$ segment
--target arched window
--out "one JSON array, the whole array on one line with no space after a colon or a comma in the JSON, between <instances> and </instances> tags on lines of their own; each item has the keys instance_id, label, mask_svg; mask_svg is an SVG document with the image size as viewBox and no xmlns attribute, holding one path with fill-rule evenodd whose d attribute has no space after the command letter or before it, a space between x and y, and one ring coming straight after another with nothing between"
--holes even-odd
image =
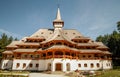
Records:
<instances>
[{"instance_id":1,"label":"arched window","mask_svg":"<svg viewBox=\"0 0 120 77\"><path fill-rule=\"evenodd\" d=\"M27 58L27 54L26 55L25 53L24 58Z\"/></svg>"},{"instance_id":2,"label":"arched window","mask_svg":"<svg viewBox=\"0 0 120 77\"><path fill-rule=\"evenodd\" d=\"M88 55L88 58L91 58L91 55Z\"/></svg>"},{"instance_id":3,"label":"arched window","mask_svg":"<svg viewBox=\"0 0 120 77\"><path fill-rule=\"evenodd\" d=\"M66 44L65 42L64 45L68 46L67 42Z\"/></svg>"},{"instance_id":4,"label":"arched window","mask_svg":"<svg viewBox=\"0 0 120 77\"><path fill-rule=\"evenodd\" d=\"M36 58L39 58L41 56L38 54L37 53Z\"/></svg>"},{"instance_id":5,"label":"arched window","mask_svg":"<svg viewBox=\"0 0 120 77\"><path fill-rule=\"evenodd\" d=\"M72 34L75 35L75 33Z\"/></svg>"},{"instance_id":6,"label":"arched window","mask_svg":"<svg viewBox=\"0 0 120 77\"><path fill-rule=\"evenodd\" d=\"M92 64L91 62L90 67L93 68L94 66L93 62Z\"/></svg>"},{"instance_id":7,"label":"arched window","mask_svg":"<svg viewBox=\"0 0 120 77\"><path fill-rule=\"evenodd\" d=\"M33 64L29 64L29 67L32 68L33 66Z\"/></svg>"},{"instance_id":8,"label":"arched window","mask_svg":"<svg viewBox=\"0 0 120 77\"><path fill-rule=\"evenodd\" d=\"M87 67L87 64L85 62L84 67Z\"/></svg>"},{"instance_id":9,"label":"arched window","mask_svg":"<svg viewBox=\"0 0 120 77\"><path fill-rule=\"evenodd\" d=\"M65 52L65 55L70 55L70 53L69 52Z\"/></svg>"},{"instance_id":10,"label":"arched window","mask_svg":"<svg viewBox=\"0 0 120 77\"><path fill-rule=\"evenodd\" d=\"M70 63L68 63L66 64L67 70L68 71L70 71Z\"/></svg>"},{"instance_id":11,"label":"arched window","mask_svg":"<svg viewBox=\"0 0 120 77\"><path fill-rule=\"evenodd\" d=\"M63 52L61 51L57 51L56 50L55 55L63 55Z\"/></svg>"},{"instance_id":12,"label":"arched window","mask_svg":"<svg viewBox=\"0 0 120 77\"><path fill-rule=\"evenodd\" d=\"M8 65L8 63L4 63L4 66L7 67Z\"/></svg>"},{"instance_id":13,"label":"arched window","mask_svg":"<svg viewBox=\"0 0 120 77\"><path fill-rule=\"evenodd\" d=\"M17 69L20 65L20 63L17 63L16 66Z\"/></svg>"},{"instance_id":14,"label":"arched window","mask_svg":"<svg viewBox=\"0 0 120 77\"><path fill-rule=\"evenodd\" d=\"M31 53L30 58L33 58L33 55Z\"/></svg>"},{"instance_id":15,"label":"arched window","mask_svg":"<svg viewBox=\"0 0 120 77\"><path fill-rule=\"evenodd\" d=\"M50 72L51 68L51 63L48 63L47 71L48 69Z\"/></svg>"},{"instance_id":16,"label":"arched window","mask_svg":"<svg viewBox=\"0 0 120 77\"><path fill-rule=\"evenodd\" d=\"M95 64L98 66L96 67L100 67L100 64L99 63Z\"/></svg>"},{"instance_id":17,"label":"arched window","mask_svg":"<svg viewBox=\"0 0 120 77\"><path fill-rule=\"evenodd\" d=\"M60 42L56 42L56 45L62 45L62 43Z\"/></svg>"},{"instance_id":18,"label":"arched window","mask_svg":"<svg viewBox=\"0 0 120 77\"><path fill-rule=\"evenodd\" d=\"M81 67L81 64L78 64L78 67Z\"/></svg>"},{"instance_id":19,"label":"arched window","mask_svg":"<svg viewBox=\"0 0 120 77\"><path fill-rule=\"evenodd\" d=\"M107 64L106 62L106 66L109 66L108 62Z\"/></svg>"},{"instance_id":20,"label":"arched window","mask_svg":"<svg viewBox=\"0 0 120 77\"><path fill-rule=\"evenodd\" d=\"M111 66L111 63L109 63L109 66Z\"/></svg>"},{"instance_id":21,"label":"arched window","mask_svg":"<svg viewBox=\"0 0 120 77\"><path fill-rule=\"evenodd\" d=\"M23 68L27 67L26 66L26 63L23 63Z\"/></svg>"},{"instance_id":22,"label":"arched window","mask_svg":"<svg viewBox=\"0 0 120 77\"><path fill-rule=\"evenodd\" d=\"M48 52L47 54L48 56L52 55L52 52Z\"/></svg>"},{"instance_id":23,"label":"arched window","mask_svg":"<svg viewBox=\"0 0 120 77\"><path fill-rule=\"evenodd\" d=\"M39 64L37 62L36 67L39 67Z\"/></svg>"},{"instance_id":24,"label":"arched window","mask_svg":"<svg viewBox=\"0 0 120 77\"><path fill-rule=\"evenodd\" d=\"M84 56L83 54L83 58L86 58L85 54Z\"/></svg>"},{"instance_id":25,"label":"arched window","mask_svg":"<svg viewBox=\"0 0 120 77\"><path fill-rule=\"evenodd\" d=\"M53 41L51 44L50 42L50 46L54 45Z\"/></svg>"}]
</instances>

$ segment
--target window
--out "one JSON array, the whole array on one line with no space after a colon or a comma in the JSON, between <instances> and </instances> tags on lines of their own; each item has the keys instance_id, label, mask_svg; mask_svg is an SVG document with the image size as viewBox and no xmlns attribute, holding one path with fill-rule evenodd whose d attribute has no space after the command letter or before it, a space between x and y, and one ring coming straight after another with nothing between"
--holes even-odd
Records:
<instances>
[{"instance_id":1,"label":"window","mask_svg":"<svg viewBox=\"0 0 120 77\"><path fill-rule=\"evenodd\" d=\"M33 55L30 55L30 58L33 58Z\"/></svg>"},{"instance_id":2,"label":"window","mask_svg":"<svg viewBox=\"0 0 120 77\"><path fill-rule=\"evenodd\" d=\"M8 65L8 63L4 63L4 66L7 67Z\"/></svg>"},{"instance_id":3,"label":"window","mask_svg":"<svg viewBox=\"0 0 120 77\"><path fill-rule=\"evenodd\" d=\"M57 36L60 37L60 35Z\"/></svg>"},{"instance_id":4,"label":"window","mask_svg":"<svg viewBox=\"0 0 120 77\"><path fill-rule=\"evenodd\" d=\"M109 63L109 66L111 66L111 63Z\"/></svg>"},{"instance_id":5,"label":"window","mask_svg":"<svg viewBox=\"0 0 120 77\"><path fill-rule=\"evenodd\" d=\"M20 65L20 63L17 63L16 66L17 69Z\"/></svg>"},{"instance_id":6,"label":"window","mask_svg":"<svg viewBox=\"0 0 120 77\"><path fill-rule=\"evenodd\" d=\"M81 67L81 64L78 64L78 67Z\"/></svg>"},{"instance_id":7,"label":"window","mask_svg":"<svg viewBox=\"0 0 120 77\"><path fill-rule=\"evenodd\" d=\"M29 67L32 68L33 64L29 64Z\"/></svg>"},{"instance_id":8,"label":"window","mask_svg":"<svg viewBox=\"0 0 120 77\"><path fill-rule=\"evenodd\" d=\"M65 34L67 34L66 32Z\"/></svg>"},{"instance_id":9,"label":"window","mask_svg":"<svg viewBox=\"0 0 120 77\"><path fill-rule=\"evenodd\" d=\"M87 56L83 55L83 59L84 58Z\"/></svg>"},{"instance_id":10,"label":"window","mask_svg":"<svg viewBox=\"0 0 120 77\"><path fill-rule=\"evenodd\" d=\"M41 34L44 34L44 32L41 32Z\"/></svg>"},{"instance_id":11,"label":"window","mask_svg":"<svg viewBox=\"0 0 120 77\"><path fill-rule=\"evenodd\" d=\"M72 34L75 35L75 33Z\"/></svg>"},{"instance_id":12,"label":"window","mask_svg":"<svg viewBox=\"0 0 120 77\"><path fill-rule=\"evenodd\" d=\"M52 34L51 31L50 34Z\"/></svg>"},{"instance_id":13,"label":"window","mask_svg":"<svg viewBox=\"0 0 120 77\"><path fill-rule=\"evenodd\" d=\"M29 48L29 46L26 46L26 48Z\"/></svg>"},{"instance_id":14,"label":"window","mask_svg":"<svg viewBox=\"0 0 120 77\"><path fill-rule=\"evenodd\" d=\"M39 67L39 64L36 64L36 67Z\"/></svg>"},{"instance_id":15,"label":"window","mask_svg":"<svg viewBox=\"0 0 120 77\"><path fill-rule=\"evenodd\" d=\"M27 58L27 55L25 53L24 58Z\"/></svg>"},{"instance_id":16,"label":"window","mask_svg":"<svg viewBox=\"0 0 120 77\"><path fill-rule=\"evenodd\" d=\"M60 42L55 43L58 45L62 45L62 43Z\"/></svg>"},{"instance_id":17,"label":"window","mask_svg":"<svg viewBox=\"0 0 120 77\"><path fill-rule=\"evenodd\" d=\"M107 64L106 62L106 66L109 66L108 62Z\"/></svg>"},{"instance_id":18,"label":"window","mask_svg":"<svg viewBox=\"0 0 120 77\"><path fill-rule=\"evenodd\" d=\"M54 45L54 43L50 43L50 45Z\"/></svg>"},{"instance_id":19,"label":"window","mask_svg":"<svg viewBox=\"0 0 120 77\"><path fill-rule=\"evenodd\" d=\"M85 62L84 67L87 67L87 64Z\"/></svg>"},{"instance_id":20,"label":"window","mask_svg":"<svg viewBox=\"0 0 120 77\"><path fill-rule=\"evenodd\" d=\"M48 52L48 54L46 55L51 56L52 54L52 52Z\"/></svg>"},{"instance_id":21,"label":"window","mask_svg":"<svg viewBox=\"0 0 120 77\"><path fill-rule=\"evenodd\" d=\"M96 67L100 67L100 64L99 63L95 64L98 66Z\"/></svg>"},{"instance_id":22,"label":"window","mask_svg":"<svg viewBox=\"0 0 120 77\"><path fill-rule=\"evenodd\" d=\"M91 55L88 55L88 58L91 58Z\"/></svg>"},{"instance_id":23,"label":"window","mask_svg":"<svg viewBox=\"0 0 120 77\"><path fill-rule=\"evenodd\" d=\"M40 56L41 55L36 55L36 58L39 58Z\"/></svg>"},{"instance_id":24,"label":"window","mask_svg":"<svg viewBox=\"0 0 120 77\"><path fill-rule=\"evenodd\" d=\"M27 67L26 66L26 63L23 63L23 68Z\"/></svg>"},{"instance_id":25,"label":"window","mask_svg":"<svg viewBox=\"0 0 120 77\"><path fill-rule=\"evenodd\" d=\"M90 66L91 66L92 69L94 66L92 62Z\"/></svg>"}]
</instances>

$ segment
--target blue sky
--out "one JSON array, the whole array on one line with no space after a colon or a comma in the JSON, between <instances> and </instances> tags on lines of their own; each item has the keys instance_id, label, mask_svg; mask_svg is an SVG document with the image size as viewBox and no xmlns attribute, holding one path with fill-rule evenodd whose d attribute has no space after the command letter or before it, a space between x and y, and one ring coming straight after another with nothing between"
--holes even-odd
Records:
<instances>
[{"instance_id":1,"label":"blue sky","mask_svg":"<svg viewBox=\"0 0 120 77\"><path fill-rule=\"evenodd\" d=\"M114 30L116 29L116 24L119 20L120 22L120 0L0 0L0 34L3 33L5 33L14 37L21 38L25 36L29 36L41 28L53 28L52 21L55 19L56 15L57 7L58 3L60 4L60 8L62 19L65 22L64 29L76 29L80 32L85 36L89 37L93 39L100 35L109 34Z\"/></svg>"}]
</instances>

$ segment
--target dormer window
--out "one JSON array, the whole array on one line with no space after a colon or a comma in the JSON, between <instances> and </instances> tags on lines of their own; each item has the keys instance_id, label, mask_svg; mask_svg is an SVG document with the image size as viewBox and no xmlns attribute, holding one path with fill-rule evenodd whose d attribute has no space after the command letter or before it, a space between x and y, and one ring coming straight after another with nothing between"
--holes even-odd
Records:
<instances>
[{"instance_id":1,"label":"dormer window","mask_svg":"<svg viewBox=\"0 0 120 77\"><path fill-rule=\"evenodd\" d=\"M52 34L51 31L50 34Z\"/></svg>"},{"instance_id":2,"label":"dormer window","mask_svg":"<svg viewBox=\"0 0 120 77\"><path fill-rule=\"evenodd\" d=\"M60 37L60 35L57 36Z\"/></svg>"},{"instance_id":3,"label":"dormer window","mask_svg":"<svg viewBox=\"0 0 120 77\"><path fill-rule=\"evenodd\" d=\"M41 32L41 34L44 34L44 32Z\"/></svg>"},{"instance_id":4,"label":"dormer window","mask_svg":"<svg viewBox=\"0 0 120 77\"><path fill-rule=\"evenodd\" d=\"M72 34L75 35L75 33Z\"/></svg>"},{"instance_id":5,"label":"dormer window","mask_svg":"<svg viewBox=\"0 0 120 77\"><path fill-rule=\"evenodd\" d=\"M35 36L38 37L38 35Z\"/></svg>"}]
</instances>

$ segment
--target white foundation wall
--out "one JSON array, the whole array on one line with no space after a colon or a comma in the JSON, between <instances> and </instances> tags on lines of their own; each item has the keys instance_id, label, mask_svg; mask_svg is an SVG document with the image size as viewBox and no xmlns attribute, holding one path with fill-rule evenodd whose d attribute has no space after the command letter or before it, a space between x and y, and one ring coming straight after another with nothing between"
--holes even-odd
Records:
<instances>
[{"instance_id":1,"label":"white foundation wall","mask_svg":"<svg viewBox=\"0 0 120 77\"><path fill-rule=\"evenodd\" d=\"M63 59L55 59L51 61L48 61L50 63L51 62L52 65L51 68L52 71L55 71L56 65L56 63L61 63L62 64L61 69L62 67L62 71L67 71L67 63L71 64L70 65L70 71L74 71L78 69L79 70L93 70L106 69L111 69L112 67L112 61L108 60L77 60ZM85 68L84 64L88 64L87 65ZM93 67L91 67L91 64L93 64ZM81 65L79 68L79 63ZM99 64L99 66L96 65Z\"/></svg>"},{"instance_id":2,"label":"white foundation wall","mask_svg":"<svg viewBox=\"0 0 120 77\"><path fill-rule=\"evenodd\" d=\"M39 70L37 71L45 70L45 61L43 60L19 60L17 59L13 61L13 66L12 70ZM18 68L17 66L17 62L18 63L20 64ZM25 63L26 65L23 69L23 65ZM36 64L39 64L39 67L36 67ZM29 64L32 64L32 67L29 66Z\"/></svg>"},{"instance_id":3,"label":"white foundation wall","mask_svg":"<svg viewBox=\"0 0 120 77\"><path fill-rule=\"evenodd\" d=\"M101 64L99 60L78 60L77 63L82 65L79 67L78 65L78 70L97 70L101 68ZM88 64L87 65L85 68L84 64ZM97 67L97 62L99 65L99 67ZM93 67L91 67L91 64L93 64Z\"/></svg>"},{"instance_id":4,"label":"white foundation wall","mask_svg":"<svg viewBox=\"0 0 120 77\"><path fill-rule=\"evenodd\" d=\"M13 70L30 70L41 71L48 70L49 63L50 65L50 70L52 71L56 71L56 64L59 63L61 64L61 71L74 71L78 69L79 70L92 70L107 69L111 69L112 67L112 61L110 60L84 60L68 59L59 59L58 58L54 59L40 60L30 60L14 59L13 61L11 60L2 60L1 70L2 69L9 69L11 68ZM25 63L26 65L23 69L23 65ZM67 70L68 68L67 64L69 64L69 70ZM19 67L17 67L17 63L19 63ZM36 68L36 64L39 64L38 68L37 66ZM84 66L84 64L87 64L87 67ZM31 67L28 65L32 64L32 67ZM99 66L98 68L97 64L98 62ZM93 67L91 67L91 64L93 64ZM7 63L7 66L4 65Z\"/></svg>"},{"instance_id":5,"label":"white foundation wall","mask_svg":"<svg viewBox=\"0 0 120 77\"><path fill-rule=\"evenodd\" d=\"M2 60L1 63L1 69L12 69L13 61L11 60Z\"/></svg>"},{"instance_id":6,"label":"white foundation wall","mask_svg":"<svg viewBox=\"0 0 120 77\"><path fill-rule=\"evenodd\" d=\"M101 66L103 63L103 69L112 69L113 68L112 65L112 61L110 60L104 60L101 62Z\"/></svg>"}]
</instances>

